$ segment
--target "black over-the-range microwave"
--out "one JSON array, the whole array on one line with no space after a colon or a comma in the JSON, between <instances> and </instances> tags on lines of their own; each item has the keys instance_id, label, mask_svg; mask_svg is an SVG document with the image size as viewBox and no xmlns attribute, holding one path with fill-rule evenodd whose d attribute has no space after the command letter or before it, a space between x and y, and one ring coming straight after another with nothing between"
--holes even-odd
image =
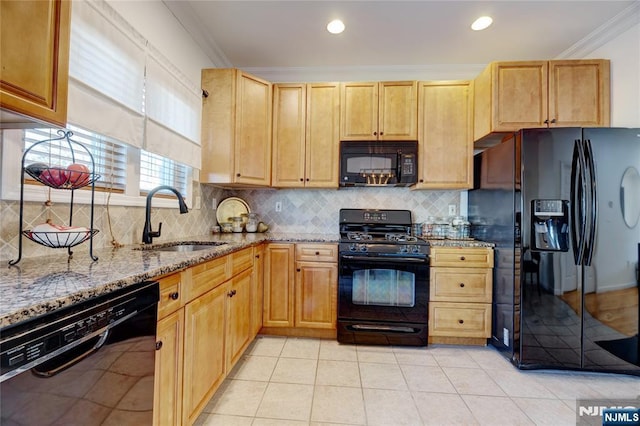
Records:
<instances>
[{"instance_id":1,"label":"black over-the-range microwave","mask_svg":"<svg viewBox=\"0 0 640 426\"><path fill-rule=\"evenodd\" d=\"M418 141L340 141L340 186L408 186L417 183L418 151Z\"/></svg>"}]
</instances>

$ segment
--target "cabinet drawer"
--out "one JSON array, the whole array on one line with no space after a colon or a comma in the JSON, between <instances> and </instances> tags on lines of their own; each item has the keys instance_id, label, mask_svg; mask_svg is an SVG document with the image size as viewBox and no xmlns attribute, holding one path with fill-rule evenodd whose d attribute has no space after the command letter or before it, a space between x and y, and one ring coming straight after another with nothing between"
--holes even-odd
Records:
<instances>
[{"instance_id":1,"label":"cabinet drawer","mask_svg":"<svg viewBox=\"0 0 640 426\"><path fill-rule=\"evenodd\" d=\"M337 244L295 244L295 251L296 261L305 261L328 262L337 262Z\"/></svg>"},{"instance_id":2,"label":"cabinet drawer","mask_svg":"<svg viewBox=\"0 0 640 426\"><path fill-rule=\"evenodd\" d=\"M492 270L484 268L430 268L430 301L465 302L491 303L492 299Z\"/></svg>"},{"instance_id":3,"label":"cabinet drawer","mask_svg":"<svg viewBox=\"0 0 640 426\"><path fill-rule=\"evenodd\" d=\"M181 274L177 273L160 279L159 282L160 294L160 298L158 306L158 320L163 318L173 312L174 312L182 306L182 294L181 289L182 285Z\"/></svg>"},{"instance_id":4,"label":"cabinet drawer","mask_svg":"<svg viewBox=\"0 0 640 426\"><path fill-rule=\"evenodd\" d=\"M187 270L192 274L189 285L185 286L184 290L186 303L203 294L226 281L230 276L230 270L229 266L230 254L195 266Z\"/></svg>"},{"instance_id":5,"label":"cabinet drawer","mask_svg":"<svg viewBox=\"0 0 640 426\"><path fill-rule=\"evenodd\" d=\"M253 265L253 248L249 247L233 253L230 255L231 259L231 276L234 276L247 269L251 268Z\"/></svg>"},{"instance_id":6,"label":"cabinet drawer","mask_svg":"<svg viewBox=\"0 0 640 426\"><path fill-rule=\"evenodd\" d=\"M429 336L467 337L488 338L491 334L491 304L467 303L430 302L429 307Z\"/></svg>"},{"instance_id":7,"label":"cabinet drawer","mask_svg":"<svg viewBox=\"0 0 640 426\"><path fill-rule=\"evenodd\" d=\"M492 268L494 264L493 259L493 250L489 248L443 247L432 247L430 253L430 264L433 268L434 266L453 267L467 267L480 268L485 267Z\"/></svg>"}]
</instances>

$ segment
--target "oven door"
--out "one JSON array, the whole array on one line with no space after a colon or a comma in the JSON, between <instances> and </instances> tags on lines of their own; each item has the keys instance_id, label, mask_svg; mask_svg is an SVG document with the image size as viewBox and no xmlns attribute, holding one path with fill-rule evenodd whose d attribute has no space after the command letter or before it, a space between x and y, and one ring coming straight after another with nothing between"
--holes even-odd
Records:
<instances>
[{"instance_id":1,"label":"oven door","mask_svg":"<svg viewBox=\"0 0 640 426\"><path fill-rule=\"evenodd\" d=\"M338 341L351 342L410 344L409 340L417 341L426 346L428 316L429 280L429 270L428 259L388 257L383 256L375 257L346 254L340 256L339 270L338 321ZM372 339L357 339L358 334ZM401 341L404 334L406 341Z\"/></svg>"}]
</instances>

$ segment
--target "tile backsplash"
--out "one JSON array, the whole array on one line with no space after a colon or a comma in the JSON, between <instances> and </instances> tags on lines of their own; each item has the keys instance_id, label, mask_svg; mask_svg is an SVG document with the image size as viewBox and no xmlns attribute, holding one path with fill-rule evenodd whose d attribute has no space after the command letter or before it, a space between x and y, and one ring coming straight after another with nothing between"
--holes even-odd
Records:
<instances>
[{"instance_id":1,"label":"tile backsplash","mask_svg":"<svg viewBox=\"0 0 640 426\"><path fill-rule=\"evenodd\" d=\"M338 211L342 208L379 208L412 210L414 222L424 222L428 216L448 216L448 205L456 205L456 211L460 211L460 191L413 191L407 188L344 188L339 190L317 189L271 189L225 190L217 187L194 183L194 198L200 196L202 209L193 209L186 215L179 215L177 209L157 208L152 209L152 224L156 230L158 222L163 222L162 235L157 241L176 239L183 237L208 234L216 223L215 210L211 208L214 198L218 202L229 196L240 197L248 203L252 212L256 212L272 231L300 233L338 233ZM110 247L113 241L123 244L135 244L140 242L145 218L144 207L105 206L96 204L94 211L94 227L100 231L94 237L93 243L95 248ZM0 261L7 261L17 258L19 237L19 201L4 201L0 202ZM68 205L60 204L47 208L42 203L28 202L24 207L25 229L29 228L51 217L55 223L66 224L68 220ZM51 254L51 249L23 238L23 258ZM90 210L87 205L78 204L74 207L73 224L77 226L88 226ZM88 244L81 244L73 249L76 256L88 255ZM276 201L282 203L282 211L275 212Z\"/></svg>"}]
</instances>

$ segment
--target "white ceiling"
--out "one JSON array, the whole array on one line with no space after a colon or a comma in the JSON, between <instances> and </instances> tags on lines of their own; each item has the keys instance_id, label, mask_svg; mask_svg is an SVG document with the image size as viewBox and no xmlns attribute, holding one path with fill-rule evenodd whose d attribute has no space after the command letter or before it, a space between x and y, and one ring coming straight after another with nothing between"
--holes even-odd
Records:
<instances>
[{"instance_id":1,"label":"white ceiling","mask_svg":"<svg viewBox=\"0 0 640 426\"><path fill-rule=\"evenodd\" d=\"M516 0L478 1L268 1L162 0L217 66L229 66L241 68L297 68L430 66L472 64L484 64L496 60L527 60L556 58L598 30L638 8L639 0L571 1L522 1ZM474 18L487 14L493 16L494 24L485 31L472 31L469 27ZM341 35L330 35L325 28L327 23L334 18L342 18L347 28Z\"/></svg>"}]
</instances>

